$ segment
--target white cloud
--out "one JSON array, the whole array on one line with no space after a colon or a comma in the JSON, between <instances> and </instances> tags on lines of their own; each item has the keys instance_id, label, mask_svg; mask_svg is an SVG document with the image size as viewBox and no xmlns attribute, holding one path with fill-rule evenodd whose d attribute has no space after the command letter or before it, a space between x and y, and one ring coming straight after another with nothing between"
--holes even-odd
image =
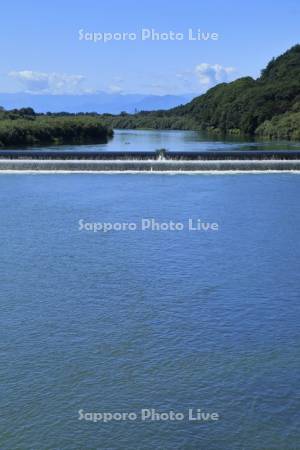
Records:
<instances>
[{"instance_id":1,"label":"white cloud","mask_svg":"<svg viewBox=\"0 0 300 450\"><path fill-rule=\"evenodd\" d=\"M200 63L192 69L185 70L181 72L175 74L176 80L177 78L178 91L183 92L192 92L199 95L207 91L206 90L219 83L232 81L236 77L237 71L234 67L225 67L219 64Z\"/></svg>"},{"instance_id":2,"label":"white cloud","mask_svg":"<svg viewBox=\"0 0 300 450\"><path fill-rule=\"evenodd\" d=\"M123 92L123 90L121 86L114 84L112 84L108 86L108 93L119 94Z\"/></svg>"},{"instance_id":3,"label":"white cloud","mask_svg":"<svg viewBox=\"0 0 300 450\"><path fill-rule=\"evenodd\" d=\"M195 73L197 78L199 82L202 86L211 86L221 82L229 81L230 75L236 71L236 69L232 67L224 67L219 64L212 65L207 63L200 63L195 68Z\"/></svg>"},{"instance_id":4,"label":"white cloud","mask_svg":"<svg viewBox=\"0 0 300 450\"><path fill-rule=\"evenodd\" d=\"M73 75L54 73L37 72L28 70L24 70L22 71L13 71L9 73L9 76L19 81L23 86L27 92L39 94L39 93L58 94L76 94L84 92L82 84L85 78L81 75Z\"/></svg>"}]
</instances>

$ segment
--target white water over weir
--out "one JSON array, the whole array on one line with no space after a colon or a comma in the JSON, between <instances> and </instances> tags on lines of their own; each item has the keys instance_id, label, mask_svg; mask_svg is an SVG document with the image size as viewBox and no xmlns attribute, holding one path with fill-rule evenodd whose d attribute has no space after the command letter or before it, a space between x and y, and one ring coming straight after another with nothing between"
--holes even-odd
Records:
<instances>
[{"instance_id":1,"label":"white water over weir","mask_svg":"<svg viewBox=\"0 0 300 450\"><path fill-rule=\"evenodd\" d=\"M229 152L168 152L161 150L154 152L72 152L13 150L2 150L0 154L0 171L69 172L172 172L249 171L300 171L300 151L263 151L245 152L241 151Z\"/></svg>"}]
</instances>

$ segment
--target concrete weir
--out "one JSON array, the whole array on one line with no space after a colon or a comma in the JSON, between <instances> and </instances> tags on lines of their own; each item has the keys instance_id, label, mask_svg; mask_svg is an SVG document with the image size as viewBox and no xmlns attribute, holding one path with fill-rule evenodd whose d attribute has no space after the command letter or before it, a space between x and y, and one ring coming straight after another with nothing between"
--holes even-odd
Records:
<instances>
[{"instance_id":1,"label":"concrete weir","mask_svg":"<svg viewBox=\"0 0 300 450\"><path fill-rule=\"evenodd\" d=\"M54 151L2 150L0 154L0 171L24 171L49 172L53 171L72 172L184 172L229 171L300 171L300 151L259 151L211 152L168 152L164 150L153 152L84 152Z\"/></svg>"}]
</instances>

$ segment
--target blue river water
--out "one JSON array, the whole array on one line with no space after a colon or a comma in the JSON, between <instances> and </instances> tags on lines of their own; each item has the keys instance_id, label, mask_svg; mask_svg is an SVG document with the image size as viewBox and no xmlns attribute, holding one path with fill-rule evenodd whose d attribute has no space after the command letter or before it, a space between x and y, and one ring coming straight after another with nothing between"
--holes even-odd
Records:
<instances>
[{"instance_id":1,"label":"blue river water","mask_svg":"<svg viewBox=\"0 0 300 450\"><path fill-rule=\"evenodd\" d=\"M0 199L1 209L0 308L1 450L86 450L294 450L300 448L299 408L300 298L299 262L300 258L300 176L292 174L186 175L74 174L0 175ZM113 420L106 423L80 419L82 412L135 412L137 420ZM183 420L140 420L140 410L153 408L158 412L176 411L185 415ZM89 232L87 223L137 223L137 230ZM142 218L152 218L158 223L183 223L183 229L175 231L140 230ZM188 408L218 415L218 420L190 421L187 416ZM218 225L218 230L188 230L188 218Z\"/></svg>"},{"instance_id":2,"label":"blue river water","mask_svg":"<svg viewBox=\"0 0 300 450\"><path fill-rule=\"evenodd\" d=\"M233 136L225 138L221 137L217 140L215 135L210 135L203 132L178 130L132 130L114 130L114 136L107 143L86 145L71 145L42 147L48 151L93 151L97 152L101 151L154 151L158 149L164 148L170 151L221 151L244 150L300 150L300 142L263 141L247 140ZM31 148L27 150L34 151L40 151L41 147Z\"/></svg>"}]
</instances>

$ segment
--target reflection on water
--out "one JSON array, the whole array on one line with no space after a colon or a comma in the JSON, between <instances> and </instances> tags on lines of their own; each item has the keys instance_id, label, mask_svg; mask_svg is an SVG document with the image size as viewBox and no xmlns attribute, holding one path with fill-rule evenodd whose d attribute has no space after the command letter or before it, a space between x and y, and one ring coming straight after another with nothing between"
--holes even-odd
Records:
<instances>
[{"instance_id":1,"label":"reflection on water","mask_svg":"<svg viewBox=\"0 0 300 450\"><path fill-rule=\"evenodd\" d=\"M151 151L162 148L174 151L205 151L258 150L286 150L300 149L300 142L264 141L247 140L240 138L231 136L226 138L209 135L202 132L190 131L156 130L115 130L113 138L107 144L91 145L74 145L43 147L48 150L84 151L82 150L93 151ZM36 149L41 151L41 148Z\"/></svg>"}]
</instances>

